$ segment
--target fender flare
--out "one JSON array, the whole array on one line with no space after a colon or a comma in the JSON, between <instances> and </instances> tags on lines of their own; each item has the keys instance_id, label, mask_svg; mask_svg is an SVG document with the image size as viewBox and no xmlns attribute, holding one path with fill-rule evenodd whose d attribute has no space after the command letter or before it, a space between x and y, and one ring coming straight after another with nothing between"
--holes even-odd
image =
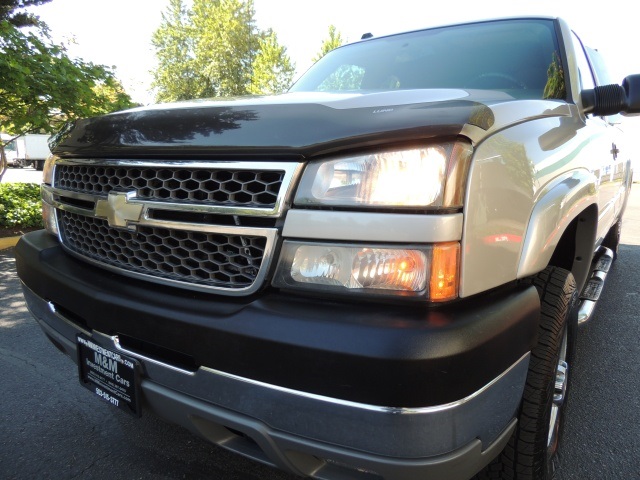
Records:
<instances>
[{"instance_id":1,"label":"fender flare","mask_svg":"<svg viewBox=\"0 0 640 480\"><path fill-rule=\"evenodd\" d=\"M526 231L517 272L517 278L524 278L535 274L547 267L560 240L567 228L576 217L592 205L597 205L597 190L598 180L592 173L586 170L575 170L558 177L544 187L540 193L531 214Z\"/></svg>"}]
</instances>

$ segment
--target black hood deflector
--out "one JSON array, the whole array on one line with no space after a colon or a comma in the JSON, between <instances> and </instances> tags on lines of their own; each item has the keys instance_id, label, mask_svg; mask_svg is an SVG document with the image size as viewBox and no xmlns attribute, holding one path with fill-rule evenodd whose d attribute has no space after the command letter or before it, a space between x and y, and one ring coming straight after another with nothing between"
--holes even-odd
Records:
<instances>
[{"instance_id":1,"label":"black hood deflector","mask_svg":"<svg viewBox=\"0 0 640 480\"><path fill-rule=\"evenodd\" d=\"M472 124L487 130L493 123L493 112L486 105L465 99L424 103L352 108L337 108L317 103L258 103L252 105L245 102L194 104L187 107L161 106L131 110L78 121L58 134L54 141L54 153L63 157L108 158L214 158L234 156L309 157L337 151L421 141L436 137L456 137L465 124Z\"/></svg>"}]
</instances>

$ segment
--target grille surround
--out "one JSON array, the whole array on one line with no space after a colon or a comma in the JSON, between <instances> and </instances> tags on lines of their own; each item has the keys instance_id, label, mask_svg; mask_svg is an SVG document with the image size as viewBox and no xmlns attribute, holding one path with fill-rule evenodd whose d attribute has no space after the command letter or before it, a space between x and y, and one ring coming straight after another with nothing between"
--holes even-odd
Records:
<instances>
[{"instance_id":1,"label":"grille surround","mask_svg":"<svg viewBox=\"0 0 640 480\"><path fill-rule=\"evenodd\" d=\"M60 241L66 251L83 260L127 276L188 289L240 296L254 293L262 286L269 270L279 234L277 218L282 215L291 195L291 186L301 171L301 164L285 162L158 162L76 159L57 159L54 166L52 186L43 185L43 200L55 207ZM261 186L252 183L254 199L237 193L243 189L211 199L209 190L204 201L204 193L184 198L148 195L134 187L123 188L121 181L131 169L141 172L152 170L170 172L194 172L205 183L211 172L227 172L230 180L242 177L248 185L256 178L264 178L263 186L278 184L269 195L269 202L255 201L255 195L261 195ZM272 226L258 227L243 226L246 218L267 218ZM193 213L203 214L202 218L218 220L217 224L193 223ZM90 172L115 173L114 181L106 177L97 183ZM171 211L171 215L161 219L156 212Z\"/></svg>"}]
</instances>

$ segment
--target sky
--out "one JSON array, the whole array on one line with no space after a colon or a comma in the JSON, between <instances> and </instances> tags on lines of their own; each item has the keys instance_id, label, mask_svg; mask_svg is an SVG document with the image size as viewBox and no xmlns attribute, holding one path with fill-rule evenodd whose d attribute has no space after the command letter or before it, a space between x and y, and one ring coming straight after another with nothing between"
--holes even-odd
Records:
<instances>
[{"instance_id":1,"label":"sky","mask_svg":"<svg viewBox=\"0 0 640 480\"><path fill-rule=\"evenodd\" d=\"M569 0L518 0L504 1L492 0L478 1L458 0L446 2L419 2L415 0L396 0L385 2L376 2L372 0L254 0L257 26L262 29L272 28L296 65L298 76L306 70L328 34L328 27L333 24L348 42L357 41L366 31L378 35L458 22L508 16L535 15L559 16L565 19L587 45L600 51L607 61L613 79L619 82L628 74L640 72L640 53L638 49L636 17L622 5L612 8L595 8L583 1ZM69 55L96 63L115 67L116 74L136 103L148 104L154 102L150 71L154 68L155 58L151 40L152 33L161 23L163 11L167 10L168 0L54 0L49 3L32 9L50 28L55 40L69 42Z\"/></svg>"}]
</instances>

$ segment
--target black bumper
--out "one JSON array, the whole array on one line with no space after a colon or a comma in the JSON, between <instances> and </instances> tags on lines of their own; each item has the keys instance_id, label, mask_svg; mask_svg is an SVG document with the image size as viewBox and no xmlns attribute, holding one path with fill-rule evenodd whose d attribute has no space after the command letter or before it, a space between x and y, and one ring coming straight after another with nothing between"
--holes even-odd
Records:
<instances>
[{"instance_id":1,"label":"black bumper","mask_svg":"<svg viewBox=\"0 0 640 480\"><path fill-rule=\"evenodd\" d=\"M539 307L538 295L533 287L488 295L434 310L421 307L342 302L297 297L270 291L239 299L164 287L111 273L83 262L65 253L54 237L40 231L25 235L17 245L15 253L19 278L34 294L55 306L56 310L85 330L119 336L124 347L168 364L192 371L204 367L280 387L343 400L390 407L427 407L455 402L472 394L491 382L530 351L535 341Z\"/></svg>"}]
</instances>

